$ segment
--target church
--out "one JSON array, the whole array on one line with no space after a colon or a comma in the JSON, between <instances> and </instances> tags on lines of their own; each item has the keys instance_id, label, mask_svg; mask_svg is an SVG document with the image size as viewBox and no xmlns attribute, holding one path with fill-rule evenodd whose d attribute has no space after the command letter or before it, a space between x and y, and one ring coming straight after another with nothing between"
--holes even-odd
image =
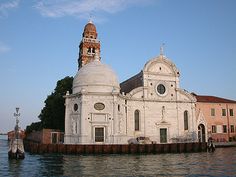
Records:
<instances>
[{"instance_id":1,"label":"church","mask_svg":"<svg viewBox=\"0 0 236 177\"><path fill-rule=\"evenodd\" d=\"M119 83L118 78L114 71L107 65L101 61L100 52L100 43L95 25L90 20L84 28L81 41L79 46L78 71L74 78L73 83L72 93L67 92L65 99L65 131L64 144L118 144L141 143L169 143L185 141L193 142L197 140L197 122L195 112L196 98L191 94L185 90L180 88L180 73L174 63L165 56L162 49L160 55L147 61L143 68L139 73L123 82Z\"/></svg>"}]
</instances>

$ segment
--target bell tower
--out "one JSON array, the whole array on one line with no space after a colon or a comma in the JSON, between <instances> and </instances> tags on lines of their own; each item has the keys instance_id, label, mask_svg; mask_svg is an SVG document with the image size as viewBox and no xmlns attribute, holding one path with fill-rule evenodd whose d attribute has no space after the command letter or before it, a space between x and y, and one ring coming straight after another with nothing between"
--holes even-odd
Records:
<instances>
[{"instance_id":1,"label":"bell tower","mask_svg":"<svg viewBox=\"0 0 236 177\"><path fill-rule=\"evenodd\" d=\"M100 42L97 38L97 33L95 25L93 24L91 20L85 25L82 37L82 41L80 42L79 49L78 67L78 70L85 65L90 62L94 60L95 57L94 57L96 53L96 55L99 59L100 62Z\"/></svg>"}]
</instances>

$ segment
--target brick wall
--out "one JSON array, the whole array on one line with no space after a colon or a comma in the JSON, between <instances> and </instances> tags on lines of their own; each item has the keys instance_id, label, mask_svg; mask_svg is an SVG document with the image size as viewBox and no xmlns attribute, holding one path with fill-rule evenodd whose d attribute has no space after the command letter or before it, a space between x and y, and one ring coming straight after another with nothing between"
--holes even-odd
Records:
<instances>
[{"instance_id":1,"label":"brick wall","mask_svg":"<svg viewBox=\"0 0 236 177\"><path fill-rule=\"evenodd\" d=\"M46 144L52 144L53 142L56 143L60 143L64 141L60 139L61 135L64 135L64 132L59 131L61 130L49 129L44 129L40 131L36 131L29 133L31 134L28 134L26 138L27 140L39 143ZM53 140L52 134L56 134L54 141Z\"/></svg>"}]
</instances>

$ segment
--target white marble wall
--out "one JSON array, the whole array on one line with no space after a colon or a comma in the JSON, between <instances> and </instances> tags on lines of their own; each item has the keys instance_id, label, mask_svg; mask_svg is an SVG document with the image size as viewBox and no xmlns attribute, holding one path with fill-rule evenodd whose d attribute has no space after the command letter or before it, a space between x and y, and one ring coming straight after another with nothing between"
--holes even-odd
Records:
<instances>
[{"instance_id":1,"label":"white marble wall","mask_svg":"<svg viewBox=\"0 0 236 177\"><path fill-rule=\"evenodd\" d=\"M108 144L127 144L129 139L138 137L140 136L149 137L152 142L160 143L160 128L167 128L167 142L169 143L173 142L171 138L183 137L190 133L194 132L197 133L195 110L195 105L196 99L186 91L179 88L179 73L175 65L168 60L164 59L160 56L151 60L144 66L143 73L143 86L136 88L125 95L121 95L117 89L110 92L94 92L95 88L92 92L86 92L74 93L66 96L66 100L65 104L66 108L65 123L65 144L94 144L95 142L94 134L95 127L103 127L105 131L105 139L103 143ZM134 114L135 110L140 110L140 131L135 131ZM166 92L162 95L157 92L157 85L162 84L166 87ZM188 130L184 130L184 111L188 111ZM101 110L96 110L93 106L97 103L103 103L106 107ZM78 104L78 110L74 111L74 105Z\"/></svg>"}]
</instances>

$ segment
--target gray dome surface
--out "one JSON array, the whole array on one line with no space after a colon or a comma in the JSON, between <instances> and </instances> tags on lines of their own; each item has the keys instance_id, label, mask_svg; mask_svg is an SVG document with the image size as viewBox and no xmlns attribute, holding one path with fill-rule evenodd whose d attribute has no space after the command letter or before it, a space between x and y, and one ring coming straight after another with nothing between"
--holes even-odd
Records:
<instances>
[{"instance_id":1,"label":"gray dome surface","mask_svg":"<svg viewBox=\"0 0 236 177\"><path fill-rule=\"evenodd\" d=\"M89 92L97 92L101 93L108 92L119 92L120 88L118 80L116 75L112 69L107 65L103 64L99 61L96 61L96 60L89 63L84 66L79 70L74 78L73 83L73 94L78 93L82 91Z\"/></svg>"}]
</instances>

